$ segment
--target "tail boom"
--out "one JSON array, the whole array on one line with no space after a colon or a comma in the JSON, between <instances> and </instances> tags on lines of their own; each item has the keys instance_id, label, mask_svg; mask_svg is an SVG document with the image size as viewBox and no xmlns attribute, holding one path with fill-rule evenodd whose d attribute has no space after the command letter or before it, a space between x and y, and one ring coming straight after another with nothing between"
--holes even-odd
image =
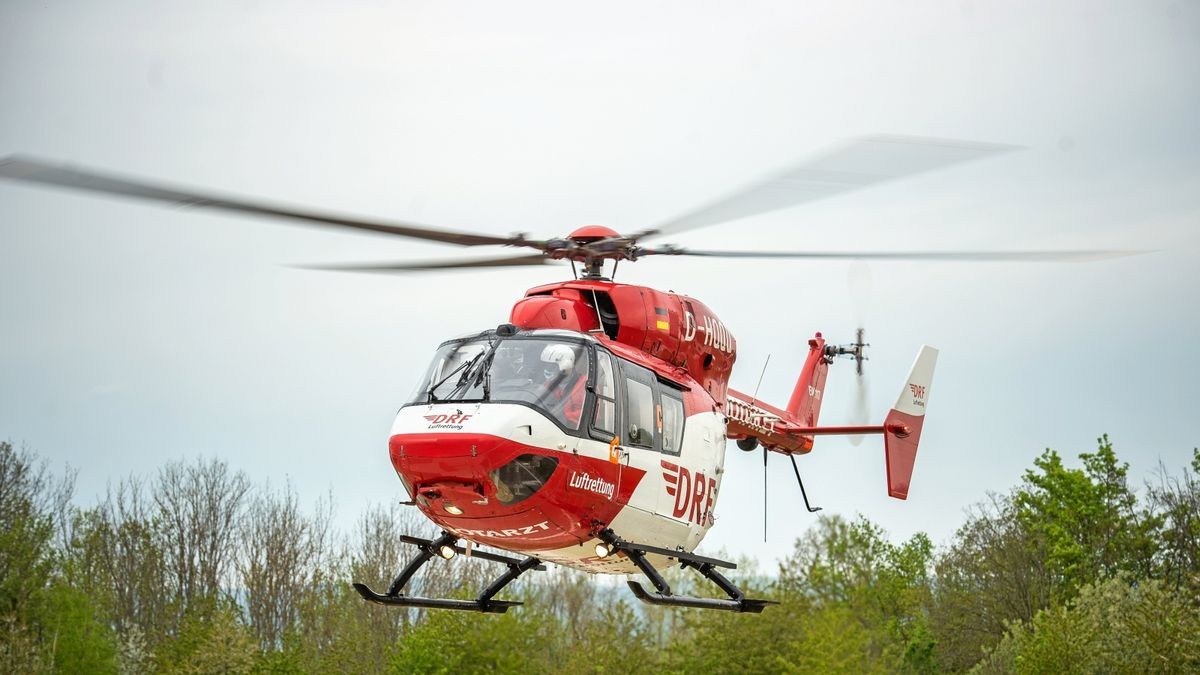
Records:
<instances>
[{"instance_id":1,"label":"tail boom","mask_svg":"<svg viewBox=\"0 0 1200 675\"><path fill-rule=\"evenodd\" d=\"M732 439L753 438L769 450L791 455L808 453L812 449L814 436L884 434L888 494L895 499L907 499L938 351L926 344L918 354L899 398L882 425L862 426L815 426L816 417L819 412L821 387L809 388L809 383L824 382L824 369L810 359L811 368L805 369L786 410L773 407L743 393L730 389L725 403L728 437ZM797 413L805 414L808 419L798 418Z\"/></svg>"}]
</instances>

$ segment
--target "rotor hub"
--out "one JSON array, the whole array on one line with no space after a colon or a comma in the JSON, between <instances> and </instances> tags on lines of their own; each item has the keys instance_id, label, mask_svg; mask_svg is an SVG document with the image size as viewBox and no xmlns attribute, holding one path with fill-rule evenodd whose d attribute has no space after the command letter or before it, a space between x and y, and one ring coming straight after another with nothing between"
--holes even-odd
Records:
<instances>
[{"instance_id":1,"label":"rotor hub","mask_svg":"<svg viewBox=\"0 0 1200 675\"><path fill-rule=\"evenodd\" d=\"M586 225L577 229L568 235L568 239L583 244L603 239L618 238L622 235L608 227L600 225Z\"/></svg>"}]
</instances>

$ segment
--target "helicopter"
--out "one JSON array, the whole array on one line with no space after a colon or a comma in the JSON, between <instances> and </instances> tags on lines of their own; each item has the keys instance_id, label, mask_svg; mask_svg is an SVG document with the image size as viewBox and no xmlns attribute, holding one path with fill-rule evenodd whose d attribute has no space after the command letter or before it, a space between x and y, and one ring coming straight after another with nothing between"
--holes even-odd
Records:
<instances>
[{"instance_id":1,"label":"helicopter","mask_svg":"<svg viewBox=\"0 0 1200 675\"><path fill-rule=\"evenodd\" d=\"M357 582L354 587L365 600L385 605L501 613L521 603L495 597L522 574L554 563L594 573L645 576L653 590L630 578L628 586L638 600L657 605L758 613L773 602L749 597L720 571L737 565L694 552L715 522L728 440L745 450L788 456L810 512L795 456L811 452L819 435L883 435L888 496L903 500L909 493L938 351L922 345L895 404L877 425L822 426L819 421L828 370L840 358L851 359L861 377L867 353L862 328L849 344L832 344L819 332L807 341L807 355L788 403L777 407L728 386L738 353L735 336L707 305L689 296L615 281L618 265L658 256L760 259L852 259L1082 261L1129 255L1136 251L712 251L644 241L781 209L1015 149L1006 145L902 136L861 137L668 221L626 235L604 225L585 225L559 238L537 239L523 233L501 236L335 214L173 186L26 156L0 158L0 178L109 195L471 247L500 246L528 251L486 258L305 266L310 269L359 272L406 272L569 264L572 278L534 287L517 300L506 323L442 342L413 393L400 406L388 439L389 460L412 504L442 530L438 538L400 537L418 551L383 593ZM404 592L424 564L461 555L492 562L506 569L473 599L421 597ZM695 597L675 593L659 570L675 565L693 569L727 597Z\"/></svg>"}]
</instances>

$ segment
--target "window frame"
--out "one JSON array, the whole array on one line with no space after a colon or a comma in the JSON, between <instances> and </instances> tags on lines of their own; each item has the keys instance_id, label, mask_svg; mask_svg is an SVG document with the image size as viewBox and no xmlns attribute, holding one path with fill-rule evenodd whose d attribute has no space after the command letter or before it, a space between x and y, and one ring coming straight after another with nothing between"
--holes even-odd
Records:
<instances>
[{"instance_id":1,"label":"window frame","mask_svg":"<svg viewBox=\"0 0 1200 675\"><path fill-rule=\"evenodd\" d=\"M589 421L587 427L588 433L592 438L610 442L615 438L622 438L620 433L624 416L622 405L622 380L623 376L619 363L621 359L607 350L598 348L593 348L594 366L588 386L588 404L584 409ZM596 427L596 413L599 409L601 400L610 401L613 405L613 430L609 431ZM599 393L600 371L600 358L608 358L610 373L613 379L613 395L612 399Z\"/></svg>"},{"instance_id":2,"label":"window frame","mask_svg":"<svg viewBox=\"0 0 1200 675\"><path fill-rule=\"evenodd\" d=\"M629 406L633 400L629 393L628 383L631 381L649 387L651 406L650 414L653 421L656 417L659 404L658 377L649 369L625 359L618 357L621 374L621 381L620 388L623 393L624 405L618 406L622 411L623 416L621 429L627 433L627 426L630 422ZM656 425L651 425L652 440L649 446L630 442L626 435L622 435L621 445L656 452L661 452L661 433L657 430Z\"/></svg>"},{"instance_id":3,"label":"window frame","mask_svg":"<svg viewBox=\"0 0 1200 675\"><path fill-rule=\"evenodd\" d=\"M447 404L486 404L520 405L535 411L570 437L588 438L592 430L591 422L584 423L584 418L591 419L595 402L592 389L597 376L595 361L590 361L585 388L585 399L579 426L574 429L564 424L550 411L532 402L516 400L488 400L476 399L449 401L430 401L413 400L413 395L399 408ZM538 340L576 344L581 345L589 359L595 356L594 344L586 339L563 335L520 334L504 336L497 336L491 331L447 340L438 345L437 351L450 344L462 344L470 342L494 340ZM422 380L417 383L414 395L422 390ZM618 430L619 426L620 407L618 404ZM431 373L426 369L425 380ZM615 355L609 353L610 357L619 360Z\"/></svg>"},{"instance_id":4,"label":"window frame","mask_svg":"<svg viewBox=\"0 0 1200 675\"><path fill-rule=\"evenodd\" d=\"M673 456L680 456L686 431L687 421L686 408L681 391L676 390L672 387L665 385L660 380L658 384L659 390L658 404L664 412L663 419L664 431L666 427L665 407L665 401L669 399L677 403L679 416L678 435L674 451L667 450L660 440L661 451L664 455ZM659 437L665 437L665 433L661 433Z\"/></svg>"}]
</instances>

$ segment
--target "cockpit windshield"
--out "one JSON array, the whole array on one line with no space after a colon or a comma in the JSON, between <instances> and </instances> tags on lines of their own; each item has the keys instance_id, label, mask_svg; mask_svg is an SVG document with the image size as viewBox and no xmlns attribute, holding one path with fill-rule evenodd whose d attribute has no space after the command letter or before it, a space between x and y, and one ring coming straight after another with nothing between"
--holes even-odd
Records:
<instances>
[{"instance_id":1,"label":"cockpit windshield","mask_svg":"<svg viewBox=\"0 0 1200 675\"><path fill-rule=\"evenodd\" d=\"M437 352L411 403L466 402L510 402L530 404L549 414L570 429L579 429L589 373L588 350L581 343L541 338L493 338L444 344Z\"/></svg>"}]
</instances>

